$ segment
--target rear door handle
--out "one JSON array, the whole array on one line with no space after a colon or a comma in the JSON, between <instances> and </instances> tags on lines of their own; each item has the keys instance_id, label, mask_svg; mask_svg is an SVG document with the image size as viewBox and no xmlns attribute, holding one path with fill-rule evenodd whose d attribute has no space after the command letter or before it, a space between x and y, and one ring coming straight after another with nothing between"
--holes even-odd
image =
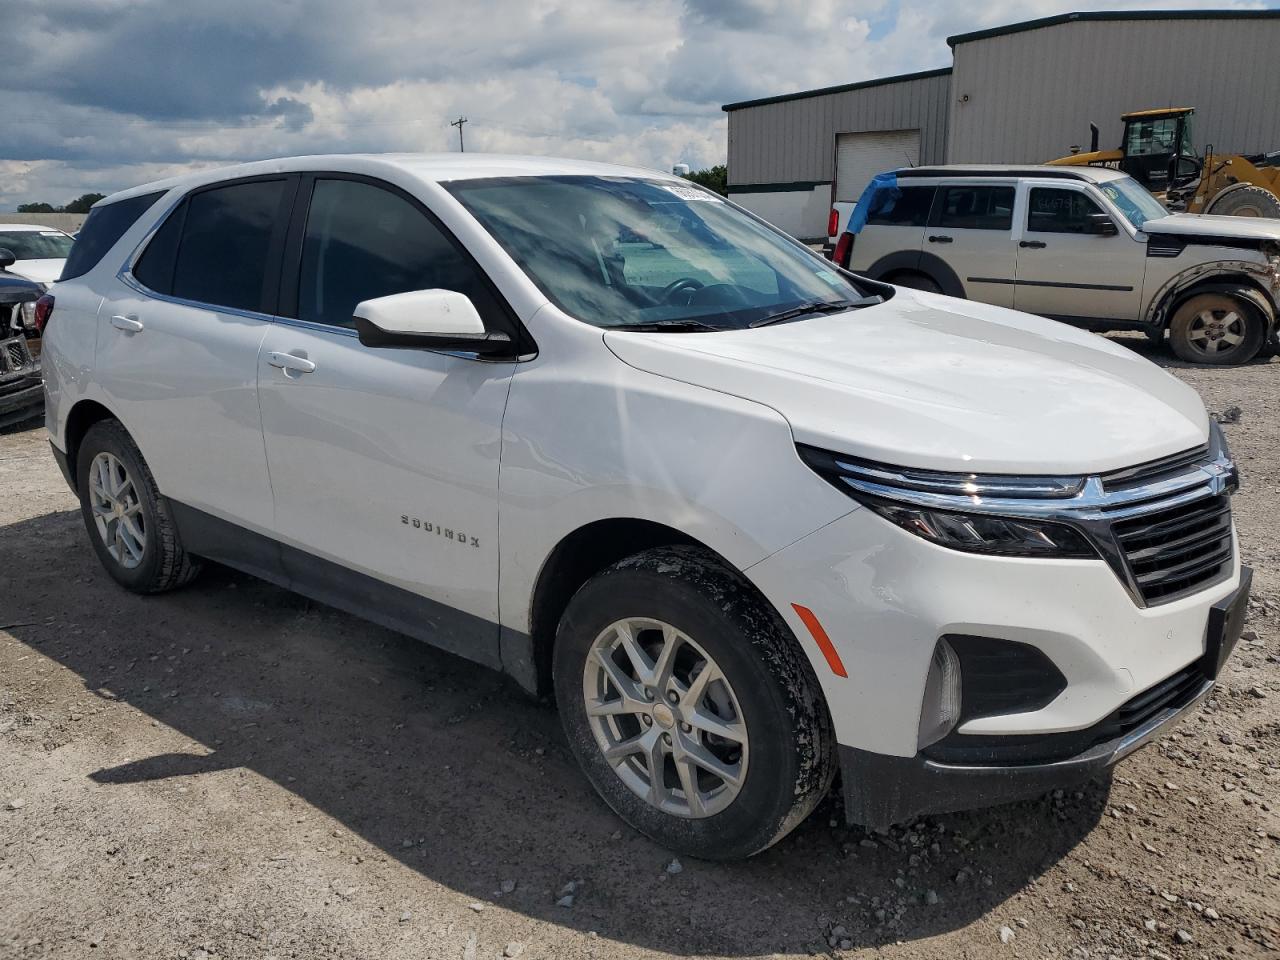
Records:
<instances>
[{"instance_id":1,"label":"rear door handle","mask_svg":"<svg viewBox=\"0 0 1280 960\"><path fill-rule=\"evenodd\" d=\"M127 332L134 333L142 331L144 327L143 323L135 317L122 315L115 315L110 318L111 325L115 328Z\"/></svg>"},{"instance_id":2,"label":"rear door handle","mask_svg":"<svg viewBox=\"0 0 1280 960\"><path fill-rule=\"evenodd\" d=\"M311 360L286 353L278 352L269 352L266 359L270 365L288 372L297 373L313 373L316 369L316 364Z\"/></svg>"},{"instance_id":3,"label":"rear door handle","mask_svg":"<svg viewBox=\"0 0 1280 960\"><path fill-rule=\"evenodd\" d=\"M949 243L953 242L953 237L942 235L931 235L927 238L930 243Z\"/></svg>"},{"instance_id":4,"label":"rear door handle","mask_svg":"<svg viewBox=\"0 0 1280 960\"><path fill-rule=\"evenodd\" d=\"M1019 243L1020 248L1026 248L1041 249L1046 247L1046 243L1042 241L1030 241L1024 240Z\"/></svg>"}]
</instances>

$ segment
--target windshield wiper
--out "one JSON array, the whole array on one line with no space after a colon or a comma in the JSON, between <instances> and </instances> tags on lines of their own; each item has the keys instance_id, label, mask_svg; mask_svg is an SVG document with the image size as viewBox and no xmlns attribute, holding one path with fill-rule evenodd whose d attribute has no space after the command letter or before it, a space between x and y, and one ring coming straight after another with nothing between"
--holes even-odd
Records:
<instances>
[{"instance_id":1,"label":"windshield wiper","mask_svg":"<svg viewBox=\"0 0 1280 960\"><path fill-rule=\"evenodd\" d=\"M674 319L670 320L630 324L622 324L606 325L604 329L628 332L715 332L724 329L696 320Z\"/></svg>"},{"instance_id":2,"label":"windshield wiper","mask_svg":"<svg viewBox=\"0 0 1280 960\"><path fill-rule=\"evenodd\" d=\"M854 300L828 301L813 301L801 304L778 313L767 316L753 322L748 326L755 328L784 322L808 315L833 313L858 308L876 305L884 302L880 295L872 295Z\"/></svg>"}]
</instances>

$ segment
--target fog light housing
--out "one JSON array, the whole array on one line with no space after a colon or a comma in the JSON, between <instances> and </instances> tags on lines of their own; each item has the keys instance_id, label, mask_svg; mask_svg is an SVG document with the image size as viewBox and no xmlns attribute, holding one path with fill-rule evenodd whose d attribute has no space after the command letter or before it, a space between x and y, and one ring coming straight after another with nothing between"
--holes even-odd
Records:
<instances>
[{"instance_id":1,"label":"fog light housing","mask_svg":"<svg viewBox=\"0 0 1280 960\"><path fill-rule=\"evenodd\" d=\"M946 640L939 640L934 651L925 685L918 731L918 748L923 749L941 739L953 730L960 718L962 706L960 661L954 650Z\"/></svg>"}]
</instances>

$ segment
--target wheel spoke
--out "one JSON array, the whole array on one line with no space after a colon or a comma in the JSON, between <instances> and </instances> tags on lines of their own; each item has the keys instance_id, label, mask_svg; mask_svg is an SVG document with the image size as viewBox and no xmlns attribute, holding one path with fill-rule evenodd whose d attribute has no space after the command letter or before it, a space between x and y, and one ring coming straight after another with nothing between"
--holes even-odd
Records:
<instances>
[{"instance_id":1,"label":"wheel spoke","mask_svg":"<svg viewBox=\"0 0 1280 960\"><path fill-rule=\"evenodd\" d=\"M681 788L693 816L704 816L706 809L702 795L697 783L697 767L687 760L676 760L675 766L681 783Z\"/></svg>"},{"instance_id":2,"label":"wheel spoke","mask_svg":"<svg viewBox=\"0 0 1280 960\"><path fill-rule=\"evenodd\" d=\"M714 775L730 786L738 788L741 784L741 763L731 765L722 760L704 746L693 741L687 737L681 737L678 741L676 756L677 763L686 760Z\"/></svg>"},{"instance_id":3,"label":"wheel spoke","mask_svg":"<svg viewBox=\"0 0 1280 960\"><path fill-rule=\"evenodd\" d=\"M706 692L707 688L712 681L720 677L719 670L708 660L681 697L680 703L683 710L691 713L697 710Z\"/></svg>"},{"instance_id":4,"label":"wheel spoke","mask_svg":"<svg viewBox=\"0 0 1280 960\"><path fill-rule=\"evenodd\" d=\"M608 679L623 698L640 704L644 698L636 682L630 677L626 675L609 654L597 648L593 651L596 662L600 665Z\"/></svg>"},{"instance_id":5,"label":"wheel spoke","mask_svg":"<svg viewBox=\"0 0 1280 960\"><path fill-rule=\"evenodd\" d=\"M639 713L641 708L641 703L625 696L610 700L597 699L586 702L586 711L589 716L601 717L629 715Z\"/></svg>"},{"instance_id":6,"label":"wheel spoke","mask_svg":"<svg viewBox=\"0 0 1280 960\"><path fill-rule=\"evenodd\" d=\"M685 719L694 728L704 733L711 734L733 742L741 744L746 742L746 733L741 723L737 721L726 721L705 710L699 708L685 713Z\"/></svg>"},{"instance_id":7,"label":"wheel spoke","mask_svg":"<svg viewBox=\"0 0 1280 960\"><path fill-rule=\"evenodd\" d=\"M662 807L671 793L665 785L665 761L666 751L661 737L655 728L641 736L649 738L644 748L649 784L649 799L655 806Z\"/></svg>"},{"instance_id":8,"label":"wheel spoke","mask_svg":"<svg viewBox=\"0 0 1280 960\"><path fill-rule=\"evenodd\" d=\"M654 667L653 663L638 642L630 623L622 622L617 625L616 630L621 645L632 665L639 682L647 686L652 686Z\"/></svg>"},{"instance_id":9,"label":"wheel spoke","mask_svg":"<svg viewBox=\"0 0 1280 960\"><path fill-rule=\"evenodd\" d=\"M660 691L665 690L671 678L675 655L682 642L678 633L673 627L664 624L662 628L663 645L654 663L652 681L651 686Z\"/></svg>"},{"instance_id":10,"label":"wheel spoke","mask_svg":"<svg viewBox=\"0 0 1280 960\"><path fill-rule=\"evenodd\" d=\"M627 757L639 753L647 753L646 739L649 735L649 731L618 742L604 751L605 758L612 764L616 764Z\"/></svg>"}]
</instances>

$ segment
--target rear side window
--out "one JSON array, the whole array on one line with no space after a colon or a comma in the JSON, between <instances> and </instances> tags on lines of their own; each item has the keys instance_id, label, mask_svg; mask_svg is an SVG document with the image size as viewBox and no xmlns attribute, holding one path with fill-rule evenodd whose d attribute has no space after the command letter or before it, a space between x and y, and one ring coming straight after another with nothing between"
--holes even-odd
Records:
<instances>
[{"instance_id":1,"label":"rear side window","mask_svg":"<svg viewBox=\"0 0 1280 960\"><path fill-rule=\"evenodd\" d=\"M166 191L158 191L92 208L75 241L64 265L60 280L68 280L84 275L96 266L123 235Z\"/></svg>"},{"instance_id":2,"label":"rear side window","mask_svg":"<svg viewBox=\"0 0 1280 960\"><path fill-rule=\"evenodd\" d=\"M203 190L188 197L165 221L134 269L134 277L153 291L205 304L257 312L270 312L265 299L269 269L274 283L276 271L267 265L275 231L282 230L289 210L284 209L287 180L244 182Z\"/></svg>"},{"instance_id":3,"label":"rear side window","mask_svg":"<svg viewBox=\"0 0 1280 960\"><path fill-rule=\"evenodd\" d=\"M436 224L405 198L386 189L360 181L320 179L315 182L303 244L298 295L298 318L336 326L352 327L354 306L365 300L398 293L430 289L445 289L468 295L482 318L492 323L501 312L477 267Z\"/></svg>"},{"instance_id":4,"label":"rear side window","mask_svg":"<svg viewBox=\"0 0 1280 960\"><path fill-rule=\"evenodd\" d=\"M1012 225L1012 214L1014 202L1014 187L1008 186L963 185L944 188L936 220L937 226L964 229L1011 230Z\"/></svg>"},{"instance_id":5,"label":"rear side window","mask_svg":"<svg viewBox=\"0 0 1280 960\"><path fill-rule=\"evenodd\" d=\"M936 193L936 187L905 187L895 191L886 191L881 195L885 198L877 202L876 206L869 215L867 221L868 225L922 227L926 225L931 207Z\"/></svg>"},{"instance_id":6,"label":"rear side window","mask_svg":"<svg viewBox=\"0 0 1280 960\"><path fill-rule=\"evenodd\" d=\"M1065 233L1082 234L1089 232L1091 215L1103 212L1093 200L1080 191L1049 188L1034 188L1030 191L1027 228L1028 232Z\"/></svg>"}]
</instances>

